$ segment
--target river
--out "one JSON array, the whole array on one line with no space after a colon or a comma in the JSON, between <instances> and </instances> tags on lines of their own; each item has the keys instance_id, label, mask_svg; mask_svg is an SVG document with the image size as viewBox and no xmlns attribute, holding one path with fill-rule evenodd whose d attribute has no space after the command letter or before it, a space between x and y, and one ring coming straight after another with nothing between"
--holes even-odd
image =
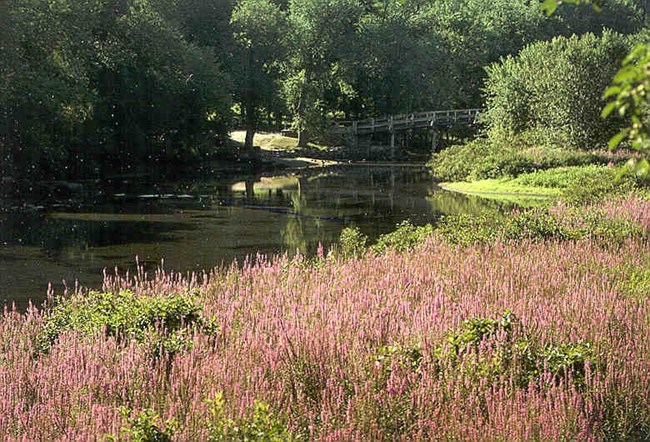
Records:
<instances>
[{"instance_id":1,"label":"river","mask_svg":"<svg viewBox=\"0 0 650 442\"><path fill-rule=\"evenodd\" d=\"M136 259L147 269L153 270L162 264L167 269L185 272L206 270L257 254L294 253L314 254L320 243L326 248L336 241L345 226L357 226L372 238L392 230L398 222L408 219L419 225L436 221L441 215L483 211L502 212L509 209L507 205L448 192L438 188L428 170L424 166L402 165L339 165L325 168L313 168L252 176L216 173L159 182L144 177L122 178L86 186L81 194L33 202L16 201L5 205L0 217L0 301L15 302L22 308L31 300L40 304L46 297L49 282L58 294L67 286L100 287L104 270L108 272L134 270Z\"/></svg>"}]
</instances>

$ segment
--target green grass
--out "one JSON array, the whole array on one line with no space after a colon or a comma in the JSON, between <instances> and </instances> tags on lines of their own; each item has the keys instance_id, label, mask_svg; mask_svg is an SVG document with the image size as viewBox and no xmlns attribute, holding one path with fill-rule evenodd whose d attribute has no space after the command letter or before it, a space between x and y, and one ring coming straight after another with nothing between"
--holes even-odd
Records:
<instances>
[{"instance_id":1,"label":"green grass","mask_svg":"<svg viewBox=\"0 0 650 442\"><path fill-rule=\"evenodd\" d=\"M586 165L582 166L560 167L523 174L512 180L514 185L524 187L529 186L537 188L555 189L566 190L578 183L583 182L588 179L595 178L612 181L615 177L616 173L615 169L609 167L598 165Z\"/></svg>"},{"instance_id":2,"label":"green grass","mask_svg":"<svg viewBox=\"0 0 650 442\"><path fill-rule=\"evenodd\" d=\"M297 145L297 139L285 136L278 133L256 133L254 139L254 145L266 150L275 150L292 151L301 149ZM231 133L231 140L237 143L243 144L245 139L245 131L235 131ZM313 149L322 150L328 147L309 142L307 147Z\"/></svg>"},{"instance_id":3,"label":"green grass","mask_svg":"<svg viewBox=\"0 0 650 442\"><path fill-rule=\"evenodd\" d=\"M623 182L617 184L615 179L616 169L598 165L585 165L583 166L559 167L522 174L514 178L506 178L488 179L466 182L441 183L440 185L443 189L490 198L503 199L516 202L522 198L529 199L548 199L563 196L571 196L582 191L597 193L599 183L609 183L611 187L624 186Z\"/></svg>"},{"instance_id":4,"label":"green grass","mask_svg":"<svg viewBox=\"0 0 650 442\"><path fill-rule=\"evenodd\" d=\"M549 198L559 196L562 194L561 189L530 185L526 185L518 183L513 179L503 178L505 179L488 179L469 182L463 182L441 183L440 187L446 190L450 190L458 192L483 196L500 196L505 197L509 196L535 198Z\"/></svg>"},{"instance_id":5,"label":"green grass","mask_svg":"<svg viewBox=\"0 0 650 442\"><path fill-rule=\"evenodd\" d=\"M606 164L610 162L618 163L626 158L623 154L606 151L585 151L562 148L550 145L540 144L535 140L527 140L523 138L519 138L507 143L496 144L485 138L478 138L463 145L454 145L434 154L428 164L432 169L434 176L444 181L480 180L487 179L511 178L535 171L570 166L578 166L592 164Z\"/></svg>"}]
</instances>

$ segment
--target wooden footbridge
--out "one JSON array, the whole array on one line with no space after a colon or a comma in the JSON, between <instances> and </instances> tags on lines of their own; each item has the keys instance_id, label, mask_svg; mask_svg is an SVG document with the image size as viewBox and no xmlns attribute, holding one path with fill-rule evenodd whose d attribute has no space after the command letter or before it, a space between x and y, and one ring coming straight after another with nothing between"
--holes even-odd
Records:
<instances>
[{"instance_id":1,"label":"wooden footbridge","mask_svg":"<svg viewBox=\"0 0 650 442\"><path fill-rule=\"evenodd\" d=\"M390 147L395 148L395 134L402 131L425 130L430 130L432 135L432 146L434 150L437 144L438 132L442 130L448 130L453 127L461 125L466 126L472 126L476 124L481 110L477 109L461 109L423 112L396 115L353 121L340 121L332 129L332 133L353 137L355 141L361 136L382 133L390 134Z\"/></svg>"},{"instance_id":2,"label":"wooden footbridge","mask_svg":"<svg viewBox=\"0 0 650 442\"><path fill-rule=\"evenodd\" d=\"M433 111L395 115L378 118L371 118L355 121L341 121L334 129L335 133L355 135L354 136L374 133L387 132L394 132L402 130L429 128L449 128L457 124L470 125L476 124L480 109L462 109L458 110L453 110Z\"/></svg>"}]
</instances>

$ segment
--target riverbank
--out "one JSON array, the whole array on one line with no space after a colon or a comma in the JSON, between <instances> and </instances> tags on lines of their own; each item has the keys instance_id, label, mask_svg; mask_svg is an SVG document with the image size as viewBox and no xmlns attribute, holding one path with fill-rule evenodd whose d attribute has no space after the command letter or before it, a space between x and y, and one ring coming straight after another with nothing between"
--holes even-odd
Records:
<instances>
[{"instance_id":1,"label":"riverbank","mask_svg":"<svg viewBox=\"0 0 650 442\"><path fill-rule=\"evenodd\" d=\"M526 205L531 202L541 202L550 201L563 193L559 189L529 186L523 186L515 184L509 179L501 179L499 180L483 180L471 182L452 182L448 183L444 182L438 184L442 189L469 195L474 195L490 199L505 201L509 201Z\"/></svg>"},{"instance_id":2,"label":"riverbank","mask_svg":"<svg viewBox=\"0 0 650 442\"><path fill-rule=\"evenodd\" d=\"M282 167L291 168L316 167L325 167L335 165L341 162L332 158L339 148L332 146L327 146L311 143L305 148L299 148L297 144L297 139L285 136L279 133L259 132L255 134L253 143L260 151L260 158L262 162ZM244 144L246 131L234 131L230 133L230 140L240 146Z\"/></svg>"},{"instance_id":3,"label":"riverbank","mask_svg":"<svg viewBox=\"0 0 650 442\"><path fill-rule=\"evenodd\" d=\"M649 245L650 201L632 197L583 208L578 214L559 204L551 212L569 228L581 227L585 221L635 226L635 235L610 237L609 227L567 242L553 230L539 230L547 239L527 236L505 240L488 234L478 242L455 243L435 234L409 250L362 254L350 258L318 256L314 259L277 257L192 276L160 271L153 273L135 272L132 278L107 277L103 283L106 294L72 298L51 311L5 312L0 321L0 341L13 343L0 349L0 433L14 439L80 440L142 432L181 441L217 439L252 434L283 440L375 440L403 438L413 440L459 439L464 440L641 440L650 430L650 367ZM471 234L473 226L451 225L448 234ZM539 229L549 224L537 223L532 213L527 225Z\"/></svg>"},{"instance_id":4,"label":"riverbank","mask_svg":"<svg viewBox=\"0 0 650 442\"><path fill-rule=\"evenodd\" d=\"M534 200L545 200L552 201L560 197L576 202L598 198L608 194L623 194L638 188L637 184L630 176L619 176L619 169L612 166L606 166L591 164L587 165L550 168L528 173L522 173L514 177L505 177L494 179L486 179L471 181L445 182L438 184L444 189L457 192L476 195L488 198L522 202Z\"/></svg>"},{"instance_id":5,"label":"riverbank","mask_svg":"<svg viewBox=\"0 0 650 442\"><path fill-rule=\"evenodd\" d=\"M260 132L255 134L253 143L259 154L259 159L262 164L287 168L316 167L324 167L347 164L372 165L413 165L419 167L423 166L428 160L429 152L414 152L401 149L398 155L388 146L379 144L368 144L362 148L350 146L343 143L330 145L310 143L305 147L298 147L297 139L274 132ZM244 147L245 131L233 131L230 135L230 144L240 150Z\"/></svg>"}]
</instances>

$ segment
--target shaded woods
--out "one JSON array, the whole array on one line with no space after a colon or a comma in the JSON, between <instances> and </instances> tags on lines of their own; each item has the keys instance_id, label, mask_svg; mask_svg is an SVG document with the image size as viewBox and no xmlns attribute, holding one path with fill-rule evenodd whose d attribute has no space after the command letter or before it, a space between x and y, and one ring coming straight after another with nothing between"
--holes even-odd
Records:
<instances>
[{"instance_id":1,"label":"shaded woods","mask_svg":"<svg viewBox=\"0 0 650 442\"><path fill-rule=\"evenodd\" d=\"M223 150L228 131L239 126L249 131L245 148L252 148L252 135L256 130L290 128L301 134L301 141L318 136L333 118L349 119L440 108L483 107L481 90L487 66L535 41L590 32L600 34L605 26L623 34L636 33L643 25L643 11L639 2L620 0L609 2L601 15L589 8L561 10L548 19L537 5L528 1L390 0L235 0L209 1L187 0L58 0L1 0L0 5L0 169L2 176L56 178L92 177L149 167L152 162L190 161L213 156Z\"/></svg>"}]
</instances>

